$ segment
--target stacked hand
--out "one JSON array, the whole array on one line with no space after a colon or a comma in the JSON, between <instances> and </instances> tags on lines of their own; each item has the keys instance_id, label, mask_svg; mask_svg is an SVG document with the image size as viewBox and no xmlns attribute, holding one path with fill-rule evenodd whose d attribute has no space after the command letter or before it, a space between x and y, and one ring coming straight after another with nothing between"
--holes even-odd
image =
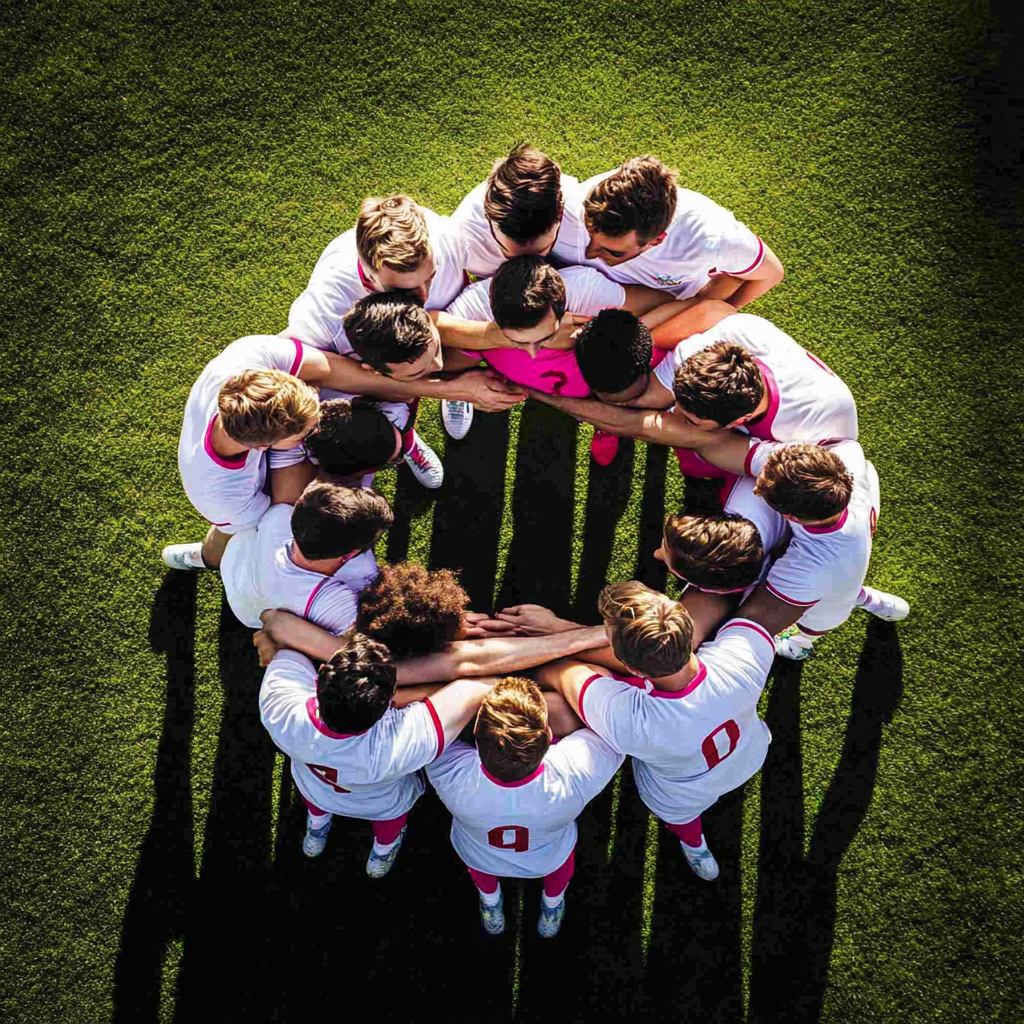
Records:
<instances>
[{"instance_id":1,"label":"stacked hand","mask_svg":"<svg viewBox=\"0 0 1024 1024\"><path fill-rule=\"evenodd\" d=\"M515 635L524 636L541 636L581 628L579 624L558 617L551 610L536 604L522 604L506 608L498 613L497 619L514 628Z\"/></svg>"}]
</instances>

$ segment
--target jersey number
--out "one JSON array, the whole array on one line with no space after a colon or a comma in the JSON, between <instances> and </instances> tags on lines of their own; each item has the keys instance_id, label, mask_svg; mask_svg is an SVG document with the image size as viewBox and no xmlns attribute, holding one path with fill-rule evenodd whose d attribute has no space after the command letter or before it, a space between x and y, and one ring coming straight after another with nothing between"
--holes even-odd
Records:
<instances>
[{"instance_id":1,"label":"jersey number","mask_svg":"<svg viewBox=\"0 0 1024 1024\"><path fill-rule=\"evenodd\" d=\"M330 767L309 764L308 766L312 773L322 782L330 786L338 793L349 793L350 791L337 784L337 770Z\"/></svg>"},{"instance_id":2,"label":"jersey number","mask_svg":"<svg viewBox=\"0 0 1024 1024\"><path fill-rule=\"evenodd\" d=\"M492 829L487 833L489 845L500 849L511 850L518 852L526 852L529 848L529 831L526 827L510 825ZM506 842L506 833L513 833L513 842Z\"/></svg>"},{"instance_id":3,"label":"jersey number","mask_svg":"<svg viewBox=\"0 0 1024 1024\"><path fill-rule=\"evenodd\" d=\"M550 377L555 379L552 385L552 392L556 395L560 395L562 389L567 383L568 379L566 374L559 371L548 371L541 374L540 377L542 379Z\"/></svg>"},{"instance_id":4,"label":"jersey number","mask_svg":"<svg viewBox=\"0 0 1024 1024\"><path fill-rule=\"evenodd\" d=\"M735 721L730 719L711 732L702 742L701 750L710 771L734 752L740 736L740 730L738 725ZM720 753L714 738L724 730L729 744L728 748L724 753Z\"/></svg>"}]
</instances>

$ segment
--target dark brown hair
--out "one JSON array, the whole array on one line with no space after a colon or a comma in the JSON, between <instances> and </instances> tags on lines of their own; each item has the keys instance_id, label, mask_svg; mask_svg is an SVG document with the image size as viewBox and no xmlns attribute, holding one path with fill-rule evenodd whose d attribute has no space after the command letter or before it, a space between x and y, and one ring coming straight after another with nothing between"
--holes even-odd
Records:
<instances>
[{"instance_id":1,"label":"dark brown hair","mask_svg":"<svg viewBox=\"0 0 1024 1024\"><path fill-rule=\"evenodd\" d=\"M588 386L595 392L614 394L624 391L634 385L638 379L649 374L653 344L650 331L635 314L623 309L609 308L601 311L583 326L576 340L575 350L578 366Z\"/></svg>"},{"instance_id":2,"label":"dark brown hair","mask_svg":"<svg viewBox=\"0 0 1024 1024\"><path fill-rule=\"evenodd\" d=\"M300 552L306 559L317 560L337 558L352 551L365 551L374 543L380 532L390 527L393 522L393 513L387 500L370 488L348 488L331 483L315 481L308 485L294 505L291 517L292 534Z\"/></svg>"},{"instance_id":3,"label":"dark brown hair","mask_svg":"<svg viewBox=\"0 0 1024 1024\"><path fill-rule=\"evenodd\" d=\"M792 516L799 520L813 522L830 519L840 514L848 505L853 491L853 479L840 458L832 452L813 444L800 443L787 445L772 452L768 457L757 479L754 492L780 514Z\"/></svg>"},{"instance_id":4,"label":"dark brown hair","mask_svg":"<svg viewBox=\"0 0 1024 1024\"><path fill-rule=\"evenodd\" d=\"M343 318L343 325L348 341L361 360L381 373L389 374L389 364L412 363L421 357L434 338L429 316L420 304L407 293L393 291L372 294L358 301Z\"/></svg>"},{"instance_id":5,"label":"dark brown hair","mask_svg":"<svg viewBox=\"0 0 1024 1024\"><path fill-rule=\"evenodd\" d=\"M539 151L523 142L514 147L507 157L496 162L487 182L483 203L485 216L507 237L518 243L525 244L548 231L559 218L562 210L561 173L559 165Z\"/></svg>"},{"instance_id":6,"label":"dark brown hair","mask_svg":"<svg viewBox=\"0 0 1024 1024\"><path fill-rule=\"evenodd\" d=\"M676 401L682 409L698 418L712 420L723 427L755 411L765 395L765 382L760 368L750 354L740 346L724 341L720 341L690 356L676 371L673 388Z\"/></svg>"},{"instance_id":7,"label":"dark brown hair","mask_svg":"<svg viewBox=\"0 0 1024 1024\"><path fill-rule=\"evenodd\" d=\"M742 590L757 581L765 556L761 537L755 523L741 516L729 512L715 515L669 515L664 528L664 551L669 568L687 582L700 589L724 591Z\"/></svg>"},{"instance_id":8,"label":"dark brown hair","mask_svg":"<svg viewBox=\"0 0 1024 1024\"><path fill-rule=\"evenodd\" d=\"M330 730L343 734L359 733L368 730L385 714L393 697L397 679L397 671L387 647L366 636L353 632L348 635L344 644L318 672L317 691L320 718Z\"/></svg>"},{"instance_id":9,"label":"dark brown hair","mask_svg":"<svg viewBox=\"0 0 1024 1024\"><path fill-rule=\"evenodd\" d=\"M636 230L638 242L643 246L667 230L673 219L677 203L676 175L655 157L647 155L628 159L614 173L598 182L583 201L586 225L591 234L598 233L615 238Z\"/></svg>"},{"instance_id":10,"label":"dark brown hair","mask_svg":"<svg viewBox=\"0 0 1024 1024\"><path fill-rule=\"evenodd\" d=\"M303 442L308 453L318 461L321 473L333 477L348 477L359 476L388 464L394 455L397 443L395 427L376 403L358 398L352 401L338 398L321 402L318 427Z\"/></svg>"},{"instance_id":11,"label":"dark brown hair","mask_svg":"<svg viewBox=\"0 0 1024 1024\"><path fill-rule=\"evenodd\" d=\"M483 698L474 729L478 753L485 769L501 782L516 782L526 777L538 767L549 749L550 741L547 731L547 708L544 696L535 682L523 678L509 677L498 682Z\"/></svg>"},{"instance_id":12,"label":"dark brown hair","mask_svg":"<svg viewBox=\"0 0 1024 1024\"><path fill-rule=\"evenodd\" d=\"M559 272L540 256L524 255L509 259L500 265L491 280L489 292L494 321L500 329L520 330L534 327L543 320L549 308L558 321L565 315L566 293L564 282Z\"/></svg>"}]
</instances>

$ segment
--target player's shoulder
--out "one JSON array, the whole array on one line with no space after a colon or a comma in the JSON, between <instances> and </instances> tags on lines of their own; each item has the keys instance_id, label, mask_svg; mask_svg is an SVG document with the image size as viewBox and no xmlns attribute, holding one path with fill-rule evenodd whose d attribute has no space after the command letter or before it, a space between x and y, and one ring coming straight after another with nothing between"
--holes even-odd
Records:
<instances>
[{"instance_id":1,"label":"player's shoulder","mask_svg":"<svg viewBox=\"0 0 1024 1024\"><path fill-rule=\"evenodd\" d=\"M734 666L738 663L760 664L766 662L770 664L775 654L775 643L770 633L760 624L748 619L737 617L728 621L720 627L713 641L702 644L699 657L702 664L710 671Z\"/></svg>"},{"instance_id":2,"label":"player's shoulder","mask_svg":"<svg viewBox=\"0 0 1024 1024\"><path fill-rule=\"evenodd\" d=\"M468 221L478 221L484 219L483 205L487 186L486 178L465 195L451 217L452 224L462 224Z\"/></svg>"},{"instance_id":3,"label":"player's shoulder","mask_svg":"<svg viewBox=\"0 0 1024 1024\"><path fill-rule=\"evenodd\" d=\"M263 686L264 690L277 684L296 684L315 687L318 672L313 663L307 656L296 651L283 649L278 651L264 673Z\"/></svg>"}]
</instances>

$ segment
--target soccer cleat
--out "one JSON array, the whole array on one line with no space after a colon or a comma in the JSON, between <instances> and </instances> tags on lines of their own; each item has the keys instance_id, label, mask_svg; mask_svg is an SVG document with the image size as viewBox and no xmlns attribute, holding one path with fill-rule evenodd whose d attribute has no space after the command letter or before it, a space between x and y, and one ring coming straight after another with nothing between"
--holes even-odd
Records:
<instances>
[{"instance_id":1,"label":"soccer cleat","mask_svg":"<svg viewBox=\"0 0 1024 1024\"><path fill-rule=\"evenodd\" d=\"M489 935L496 936L503 933L505 925L503 910L503 894L499 894L498 902L491 906L486 905L481 898L480 905L480 921L485 932Z\"/></svg>"},{"instance_id":2,"label":"soccer cleat","mask_svg":"<svg viewBox=\"0 0 1024 1024\"><path fill-rule=\"evenodd\" d=\"M390 850L385 854L377 854L375 847L372 848L366 864L366 873L372 878L381 878L387 875L395 862L405 836L407 826L403 825L402 829Z\"/></svg>"},{"instance_id":3,"label":"soccer cleat","mask_svg":"<svg viewBox=\"0 0 1024 1024\"><path fill-rule=\"evenodd\" d=\"M775 637L776 654L789 660L800 661L807 659L812 652L813 640L800 632L798 627L794 625L787 628Z\"/></svg>"},{"instance_id":4,"label":"soccer cleat","mask_svg":"<svg viewBox=\"0 0 1024 1024\"><path fill-rule=\"evenodd\" d=\"M565 909L565 900L564 896L555 907L548 907L542 896L540 914L538 920L537 930L539 935L544 938L552 938L558 933L564 917Z\"/></svg>"},{"instance_id":5,"label":"soccer cleat","mask_svg":"<svg viewBox=\"0 0 1024 1024\"><path fill-rule=\"evenodd\" d=\"M903 599L895 595L880 591L873 588L864 587L866 600L859 606L871 614L886 621L894 622L907 618L910 612L909 604Z\"/></svg>"},{"instance_id":6,"label":"soccer cleat","mask_svg":"<svg viewBox=\"0 0 1024 1024\"><path fill-rule=\"evenodd\" d=\"M719 867L715 858L708 848L706 841L702 835L701 847L692 847L681 841L680 844L688 864L695 874L703 880L711 881L717 878L719 874Z\"/></svg>"},{"instance_id":7,"label":"soccer cleat","mask_svg":"<svg viewBox=\"0 0 1024 1024\"><path fill-rule=\"evenodd\" d=\"M454 401L444 400L441 404L442 418L446 432L454 439L461 439L466 436L472 423L474 408L471 403L463 401Z\"/></svg>"},{"instance_id":8,"label":"soccer cleat","mask_svg":"<svg viewBox=\"0 0 1024 1024\"><path fill-rule=\"evenodd\" d=\"M313 828L307 817L307 829L302 844L303 853L308 857L312 858L321 855L326 844L328 834L331 828L332 818L328 817L327 823L317 830Z\"/></svg>"},{"instance_id":9,"label":"soccer cleat","mask_svg":"<svg viewBox=\"0 0 1024 1024\"><path fill-rule=\"evenodd\" d=\"M203 546L201 542L189 544L177 544L165 546L162 551L162 558L165 563L172 568L187 571L198 571L207 568L202 558L201 552Z\"/></svg>"},{"instance_id":10,"label":"soccer cleat","mask_svg":"<svg viewBox=\"0 0 1024 1024\"><path fill-rule=\"evenodd\" d=\"M618 437L603 430L595 429L590 448L592 456L597 464L604 466L610 465L614 459L618 449L619 441Z\"/></svg>"},{"instance_id":11,"label":"soccer cleat","mask_svg":"<svg viewBox=\"0 0 1024 1024\"><path fill-rule=\"evenodd\" d=\"M443 466L435 452L414 431L412 448L402 456L416 479L425 487L429 489L436 489L440 487L443 481Z\"/></svg>"}]
</instances>

